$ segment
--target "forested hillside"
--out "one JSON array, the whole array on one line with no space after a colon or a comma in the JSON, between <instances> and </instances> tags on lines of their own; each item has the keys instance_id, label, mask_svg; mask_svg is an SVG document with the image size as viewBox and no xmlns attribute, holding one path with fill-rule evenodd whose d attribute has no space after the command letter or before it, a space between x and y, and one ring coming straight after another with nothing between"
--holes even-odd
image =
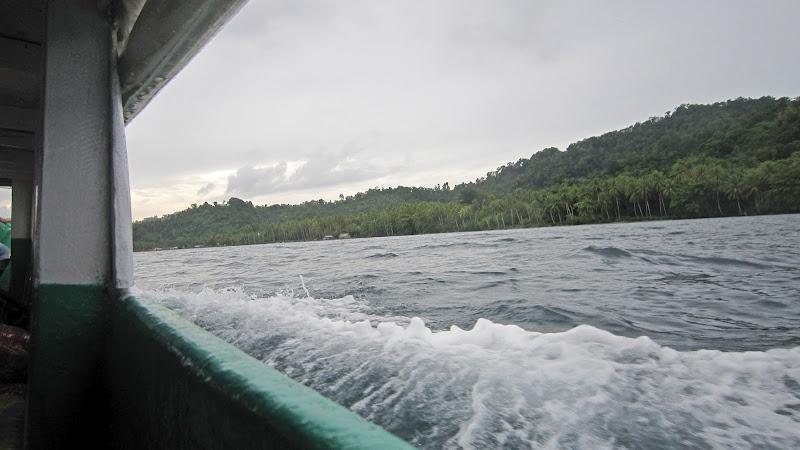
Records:
<instances>
[{"instance_id":1,"label":"forested hillside","mask_svg":"<svg viewBox=\"0 0 800 450\"><path fill-rule=\"evenodd\" d=\"M673 111L623 129L572 143L564 152L551 147L487 173L486 177L456 186L376 188L331 202L312 200L299 205L257 205L235 198L222 203L195 205L180 212L136 222L133 227L135 249L242 244L316 239L341 233L361 237L632 220L800 212L800 99L766 97L758 99L739 99L707 105L681 105Z\"/></svg>"}]
</instances>

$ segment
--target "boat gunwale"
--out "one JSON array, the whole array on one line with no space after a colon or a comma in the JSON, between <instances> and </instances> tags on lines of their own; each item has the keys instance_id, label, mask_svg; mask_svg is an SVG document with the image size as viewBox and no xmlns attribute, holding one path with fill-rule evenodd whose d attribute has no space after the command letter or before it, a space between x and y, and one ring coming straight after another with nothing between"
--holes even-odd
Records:
<instances>
[{"instance_id":1,"label":"boat gunwale","mask_svg":"<svg viewBox=\"0 0 800 450\"><path fill-rule=\"evenodd\" d=\"M267 441L276 432L285 440L303 448L398 449L414 448L404 441L306 386L292 379L189 321L180 317L177 313L144 297L134 295L122 289L118 297L115 318L139 329L177 361L187 376L201 383L216 395L214 401L224 401L265 424L264 430ZM123 349L113 347L112 352L119 354ZM190 395L207 395L196 391Z\"/></svg>"}]
</instances>

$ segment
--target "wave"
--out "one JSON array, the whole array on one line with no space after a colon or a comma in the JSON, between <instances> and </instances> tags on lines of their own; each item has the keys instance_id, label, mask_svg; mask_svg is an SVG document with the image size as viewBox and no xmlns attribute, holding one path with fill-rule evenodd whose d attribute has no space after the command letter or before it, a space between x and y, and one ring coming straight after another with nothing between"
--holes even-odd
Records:
<instances>
[{"instance_id":1,"label":"wave","mask_svg":"<svg viewBox=\"0 0 800 450\"><path fill-rule=\"evenodd\" d=\"M481 241L459 241L457 242L427 243L407 248L412 251L417 250L445 249L443 248L497 248L503 243L499 241L491 241L487 242Z\"/></svg>"},{"instance_id":2,"label":"wave","mask_svg":"<svg viewBox=\"0 0 800 450\"><path fill-rule=\"evenodd\" d=\"M505 237L503 238L495 239L494 242L516 242L519 240L514 238L509 237Z\"/></svg>"},{"instance_id":3,"label":"wave","mask_svg":"<svg viewBox=\"0 0 800 450\"><path fill-rule=\"evenodd\" d=\"M678 351L659 345L647 337L626 338L584 324L559 333L541 333L480 318L469 331L455 326L438 332L428 328L420 317L384 317L370 314L367 302L348 296L336 299L285 296L255 297L238 290L215 291L208 289L194 293L172 290L138 292L156 300L295 379L310 386L422 448L484 448L517 447L574 448L761 447L800 448L800 347L759 352Z\"/></svg>"},{"instance_id":4,"label":"wave","mask_svg":"<svg viewBox=\"0 0 800 450\"><path fill-rule=\"evenodd\" d=\"M717 256L700 256L684 254L675 254L647 249L633 249L627 250L617 247L601 247L589 246L582 249L584 251L598 255L608 260L636 257L640 260L652 264L680 265L693 264L711 267L725 267L751 269L758 269L787 268L787 267L742 259ZM657 257L656 261L646 256Z\"/></svg>"},{"instance_id":5,"label":"wave","mask_svg":"<svg viewBox=\"0 0 800 450\"><path fill-rule=\"evenodd\" d=\"M703 264L719 266L730 266L747 268L766 269L772 268L771 266L751 261L741 259L720 257L703 257L691 255L678 255L682 259Z\"/></svg>"},{"instance_id":6,"label":"wave","mask_svg":"<svg viewBox=\"0 0 800 450\"><path fill-rule=\"evenodd\" d=\"M602 247L588 246L582 250L599 255L605 258L625 258L630 257L633 255L627 251L617 247Z\"/></svg>"},{"instance_id":7,"label":"wave","mask_svg":"<svg viewBox=\"0 0 800 450\"><path fill-rule=\"evenodd\" d=\"M535 321L535 322L559 325L569 325L579 321L581 315L572 311L562 308L531 304L517 303L513 304L503 301L497 301L481 307L476 307L476 313L482 315L494 317L501 320L512 320L523 318L528 322Z\"/></svg>"},{"instance_id":8,"label":"wave","mask_svg":"<svg viewBox=\"0 0 800 450\"><path fill-rule=\"evenodd\" d=\"M376 258L380 259L391 258L399 257L399 255L395 253L391 252L386 252L384 253L376 253L369 256L366 258Z\"/></svg>"}]
</instances>

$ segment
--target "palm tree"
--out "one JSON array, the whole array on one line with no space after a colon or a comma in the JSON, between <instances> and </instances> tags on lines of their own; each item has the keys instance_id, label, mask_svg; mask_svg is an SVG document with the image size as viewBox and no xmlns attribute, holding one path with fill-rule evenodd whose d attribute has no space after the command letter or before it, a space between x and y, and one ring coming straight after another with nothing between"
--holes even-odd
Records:
<instances>
[{"instance_id":1,"label":"palm tree","mask_svg":"<svg viewBox=\"0 0 800 450\"><path fill-rule=\"evenodd\" d=\"M738 168L731 168L727 175L723 181L722 186L729 199L736 201L739 215L743 215L741 204L741 200L746 194L746 190L744 182L744 173L742 169Z\"/></svg>"},{"instance_id":2,"label":"palm tree","mask_svg":"<svg viewBox=\"0 0 800 450\"><path fill-rule=\"evenodd\" d=\"M757 214L760 213L760 198L766 184L766 174L762 169L762 165L746 170L743 179L743 189L748 197L752 196Z\"/></svg>"},{"instance_id":3,"label":"palm tree","mask_svg":"<svg viewBox=\"0 0 800 450\"><path fill-rule=\"evenodd\" d=\"M651 188L655 191L658 199L659 213L665 215L667 214L665 201L664 199L668 181L664 173L658 170L656 170L651 172L648 176Z\"/></svg>"}]
</instances>

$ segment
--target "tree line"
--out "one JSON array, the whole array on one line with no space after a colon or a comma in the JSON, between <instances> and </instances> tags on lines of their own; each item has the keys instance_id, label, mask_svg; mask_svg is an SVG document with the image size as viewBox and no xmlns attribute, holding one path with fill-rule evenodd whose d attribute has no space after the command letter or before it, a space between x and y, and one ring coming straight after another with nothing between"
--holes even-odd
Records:
<instances>
[{"instance_id":1,"label":"tree line","mask_svg":"<svg viewBox=\"0 0 800 450\"><path fill-rule=\"evenodd\" d=\"M474 181L451 187L447 182L432 188L416 187L378 188L334 201L314 200L298 205L257 205L235 198L221 203L194 205L183 211L134 223L134 249L251 244L311 240L347 233L354 237L368 237L653 219L707 217L800 212L800 100L764 98L740 99L709 105L684 105L661 117L570 145L566 152L548 148L526 159L505 165Z\"/></svg>"}]
</instances>

